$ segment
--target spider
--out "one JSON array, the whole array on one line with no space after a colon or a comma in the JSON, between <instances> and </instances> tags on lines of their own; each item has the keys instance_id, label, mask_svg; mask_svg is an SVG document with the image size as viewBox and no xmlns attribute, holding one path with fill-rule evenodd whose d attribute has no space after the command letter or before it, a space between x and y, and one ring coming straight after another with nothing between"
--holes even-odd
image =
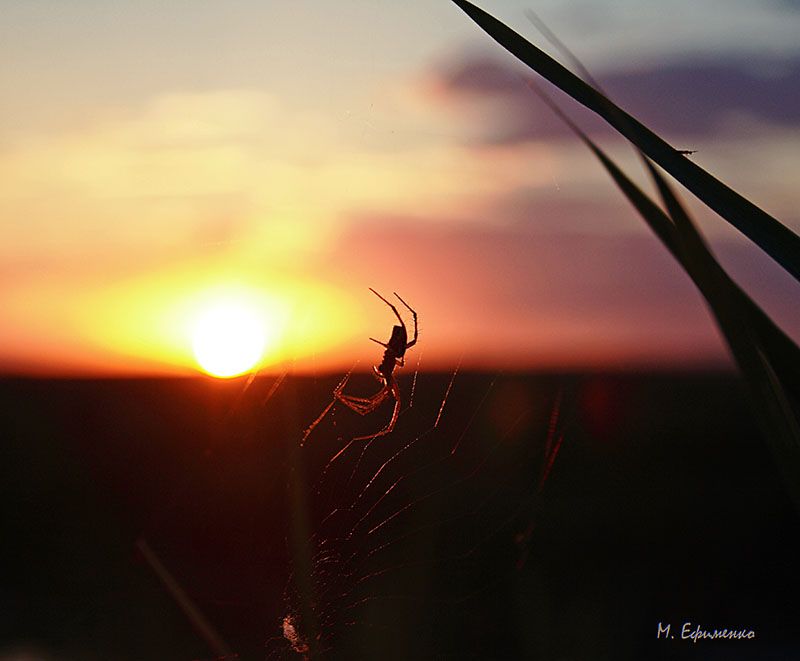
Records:
<instances>
[{"instance_id":1,"label":"spider","mask_svg":"<svg viewBox=\"0 0 800 661\"><path fill-rule=\"evenodd\" d=\"M347 382L347 377L334 391L334 397L362 416L374 410L391 397L396 401L391 419L387 426L377 433L353 439L360 440L370 439L390 433L394 428L398 417L401 404L400 392L393 374L395 368L405 364L404 358L406 351L416 343L418 337L417 314L397 293L393 293L398 299L412 314L414 323L414 333L413 338L409 343L406 327L396 307L372 288L369 289L392 309L400 324L394 326L388 344L370 337L371 340L385 347L382 362L373 368L374 375L382 384L381 390L371 397L365 398L346 395L342 392Z\"/></svg>"}]
</instances>

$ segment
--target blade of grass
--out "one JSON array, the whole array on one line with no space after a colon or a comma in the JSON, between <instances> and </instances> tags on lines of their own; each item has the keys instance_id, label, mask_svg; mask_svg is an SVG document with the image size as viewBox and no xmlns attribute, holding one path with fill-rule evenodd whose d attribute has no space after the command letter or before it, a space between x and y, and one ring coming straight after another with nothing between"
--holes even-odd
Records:
<instances>
[{"instance_id":1,"label":"blade of grass","mask_svg":"<svg viewBox=\"0 0 800 661\"><path fill-rule=\"evenodd\" d=\"M736 284L716 261L689 217L665 180L645 157L645 162L668 210L669 216L631 181L601 149L567 117L555 103L533 84L528 84L590 149L600 161L623 193L678 261L697 286L706 300L742 374L752 403L769 445L796 506L800 509L800 427L775 367L786 365L780 361L788 360L793 369L798 365L800 350ZM790 368L785 374L796 376L797 372Z\"/></svg>"},{"instance_id":2,"label":"blade of grass","mask_svg":"<svg viewBox=\"0 0 800 661\"><path fill-rule=\"evenodd\" d=\"M800 402L800 349L748 295L734 282L718 262L668 183L648 159L642 156L644 162L674 223L678 245L683 256L682 264L686 270L694 273L693 280L699 279L706 290L710 291L721 307L729 311L730 323L743 324L748 330L748 335L752 335L753 342L759 346L787 389Z\"/></svg>"},{"instance_id":3,"label":"blade of grass","mask_svg":"<svg viewBox=\"0 0 800 661\"><path fill-rule=\"evenodd\" d=\"M197 632L219 658L234 658L231 650L172 574L164 565L144 537L140 537L136 542L137 547L146 561Z\"/></svg>"},{"instance_id":4,"label":"blade of grass","mask_svg":"<svg viewBox=\"0 0 800 661\"><path fill-rule=\"evenodd\" d=\"M688 159L656 134L613 103L601 93L503 23L466 0L451 0L480 27L508 51L563 91L600 116L711 208L758 245L800 282L800 237L771 216Z\"/></svg>"},{"instance_id":5,"label":"blade of grass","mask_svg":"<svg viewBox=\"0 0 800 661\"><path fill-rule=\"evenodd\" d=\"M679 239L681 232L690 233L695 242L699 241L707 254L705 263L714 270L714 277L725 281L729 296L733 297L739 307L739 312L746 314L773 367L777 368L779 379L794 397L796 402L800 402L800 349L754 302L728 275L719 265L667 183L647 157L635 145L631 145L654 181L674 223ZM549 28L536 13L529 9L525 15L548 42L571 63L584 79L605 96L610 98L585 65ZM573 132L581 133L545 94L544 100L564 121L571 125ZM686 270L685 258L678 254L673 246L671 251ZM539 89L534 83L527 81L532 89L538 93Z\"/></svg>"},{"instance_id":6,"label":"blade of grass","mask_svg":"<svg viewBox=\"0 0 800 661\"><path fill-rule=\"evenodd\" d=\"M759 415L765 436L796 505L800 509L800 426L776 370L785 366L770 360L762 337L751 323L752 313L744 306L731 280L715 259L702 237L667 182L650 162L646 161L649 171L657 186L663 202L673 220L685 261L691 265L692 276L708 302L726 339L742 374L749 393L750 399Z\"/></svg>"}]
</instances>

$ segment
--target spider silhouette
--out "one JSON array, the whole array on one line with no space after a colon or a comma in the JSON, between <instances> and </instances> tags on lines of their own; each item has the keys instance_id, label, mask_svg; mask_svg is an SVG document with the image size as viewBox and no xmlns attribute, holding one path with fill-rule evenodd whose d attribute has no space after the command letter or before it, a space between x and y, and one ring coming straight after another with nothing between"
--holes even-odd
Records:
<instances>
[{"instance_id":1,"label":"spider silhouette","mask_svg":"<svg viewBox=\"0 0 800 661\"><path fill-rule=\"evenodd\" d=\"M372 368L375 376L382 384L381 390L370 398L355 397L343 394L343 390L347 382L347 377L334 391L334 397L362 416L374 410L391 397L396 401L391 419L387 426L377 433L355 438L354 440L370 439L390 433L394 428L398 417L401 404L401 398L399 388L394 377L394 371L396 367L405 365L404 357L407 350L417 342L418 336L417 314L397 293L393 293L398 299L412 314L414 323L414 330L413 339L409 342L406 327L396 307L371 287L372 292L392 309L400 324L394 326L389 340L386 344L374 338L369 339L385 347L381 364Z\"/></svg>"}]
</instances>

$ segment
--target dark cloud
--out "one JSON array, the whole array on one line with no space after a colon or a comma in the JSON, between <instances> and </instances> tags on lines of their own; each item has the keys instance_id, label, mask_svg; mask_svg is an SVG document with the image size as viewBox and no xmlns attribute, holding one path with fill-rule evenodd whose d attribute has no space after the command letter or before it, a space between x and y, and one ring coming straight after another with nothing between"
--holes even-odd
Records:
<instances>
[{"instance_id":1,"label":"dark cloud","mask_svg":"<svg viewBox=\"0 0 800 661\"><path fill-rule=\"evenodd\" d=\"M657 132L670 136L694 136L719 133L734 113L751 115L759 120L778 125L800 126L800 58L792 60L763 62L729 61L692 61L666 63L654 68L612 73L597 76L605 91L621 106ZM482 118L484 132L478 140L485 143L511 143L563 135L568 131L523 83L522 76L532 75L523 67L513 67L485 57L466 60L438 72L437 88L445 98L466 103L485 102L489 107ZM556 91L554 95L585 130L595 135L613 131L603 121ZM492 120L502 116L502 127Z\"/></svg>"}]
</instances>

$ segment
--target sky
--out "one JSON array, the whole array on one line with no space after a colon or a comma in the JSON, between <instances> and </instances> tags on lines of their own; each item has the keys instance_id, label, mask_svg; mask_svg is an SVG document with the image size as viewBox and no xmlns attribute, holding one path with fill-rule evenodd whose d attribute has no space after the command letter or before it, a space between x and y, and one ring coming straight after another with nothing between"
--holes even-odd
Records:
<instances>
[{"instance_id":1,"label":"sky","mask_svg":"<svg viewBox=\"0 0 800 661\"><path fill-rule=\"evenodd\" d=\"M396 317L368 288L390 297L395 291L418 312L420 340L409 360L423 369L474 368L501 369L698 367L727 364L727 353L700 296L586 150L521 83L521 67L448 0L213 1L127 3L0 0L4 17L0 30L2 104L0 108L0 373L61 376L184 375L198 373L191 346L196 321L213 301L237 299L261 311L269 330L263 370L325 371L369 368L381 358L369 336L387 341ZM532 8L584 62L613 98L679 148L697 150L693 160L800 233L797 181L800 143L800 3L783 0L625 0L601 4L587 0L487 1L479 4L552 53L524 12ZM685 199L724 266L794 338L800 337L799 285L720 218L690 200ZM565 101L563 106L638 182L647 183L632 151L596 119Z\"/></svg>"}]
</instances>

